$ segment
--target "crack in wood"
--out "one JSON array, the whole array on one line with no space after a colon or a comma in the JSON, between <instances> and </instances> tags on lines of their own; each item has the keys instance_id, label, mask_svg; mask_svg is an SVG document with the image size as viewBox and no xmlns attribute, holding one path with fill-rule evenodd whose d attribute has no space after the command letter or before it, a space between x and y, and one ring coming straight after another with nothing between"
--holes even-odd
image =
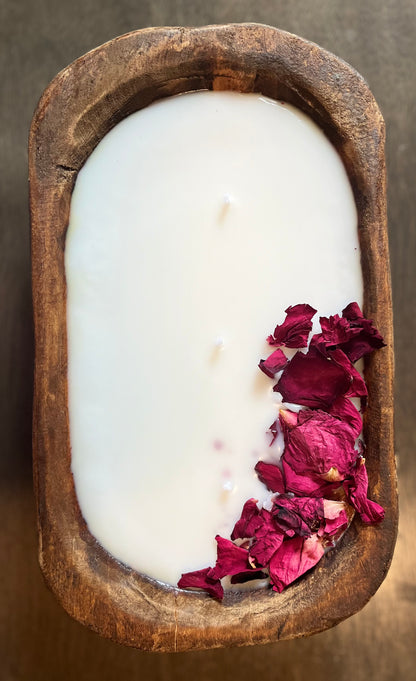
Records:
<instances>
[{"instance_id":1,"label":"crack in wood","mask_svg":"<svg viewBox=\"0 0 416 681\"><path fill-rule=\"evenodd\" d=\"M62 170L68 172L77 172L77 169L67 165L63 164L57 164L56 167L58 170Z\"/></svg>"}]
</instances>

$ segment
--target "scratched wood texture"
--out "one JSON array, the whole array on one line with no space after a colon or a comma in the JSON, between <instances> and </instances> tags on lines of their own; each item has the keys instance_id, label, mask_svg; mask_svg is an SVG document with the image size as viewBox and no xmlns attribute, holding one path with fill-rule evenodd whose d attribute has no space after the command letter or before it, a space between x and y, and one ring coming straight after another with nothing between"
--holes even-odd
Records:
<instances>
[{"instance_id":1,"label":"scratched wood texture","mask_svg":"<svg viewBox=\"0 0 416 681\"><path fill-rule=\"evenodd\" d=\"M416 145L413 130L416 108L414 65L416 58L416 7L413 0L379 2L375 0L342 2L337 0L267 1L257 3L179 0L175 2L123 0L75 0L61 5L51 0L16 3L0 2L1 84L0 156L2 167L0 210L0 400L0 516L0 680L108 680L116 678L150 679L221 679L262 677L276 680L331 679L412 679L416 676L414 646L416 585L414 536L415 532L415 402L416 372L411 352L416 329L416 234L414 192ZM159 656L122 647L100 638L69 618L45 587L38 567L31 467L31 404L33 357L27 195L26 139L31 116L42 90L58 71L87 50L125 31L152 25L192 25L247 20L271 24L313 40L345 59L364 75L382 109L387 126L387 153L389 184L389 227L395 324L396 375L396 449L399 467L400 522L398 543L389 576L363 611L331 630L307 639L244 649L219 650Z\"/></svg>"}]
</instances>

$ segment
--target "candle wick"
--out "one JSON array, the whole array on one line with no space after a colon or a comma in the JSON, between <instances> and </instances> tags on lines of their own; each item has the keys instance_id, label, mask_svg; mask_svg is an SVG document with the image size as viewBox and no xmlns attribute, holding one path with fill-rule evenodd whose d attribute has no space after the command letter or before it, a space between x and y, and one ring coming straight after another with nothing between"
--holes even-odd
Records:
<instances>
[{"instance_id":1,"label":"candle wick","mask_svg":"<svg viewBox=\"0 0 416 681\"><path fill-rule=\"evenodd\" d=\"M222 336L218 336L214 339L213 344L213 346L211 346L212 350L210 355L209 360L212 363L216 363L219 359L220 355L224 349L225 343L224 339Z\"/></svg>"},{"instance_id":2,"label":"candle wick","mask_svg":"<svg viewBox=\"0 0 416 681\"><path fill-rule=\"evenodd\" d=\"M230 206L231 208L232 199L230 195L228 194L224 194L221 204L218 221L221 225L223 223L229 212Z\"/></svg>"}]
</instances>

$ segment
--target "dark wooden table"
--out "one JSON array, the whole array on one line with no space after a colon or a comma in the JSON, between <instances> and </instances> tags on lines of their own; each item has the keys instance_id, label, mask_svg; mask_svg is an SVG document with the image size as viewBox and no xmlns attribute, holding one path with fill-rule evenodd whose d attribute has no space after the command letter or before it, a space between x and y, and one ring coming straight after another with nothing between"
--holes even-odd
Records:
<instances>
[{"instance_id":1,"label":"dark wooden table","mask_svg":"<svg viewBox=\"0 0 416 681\"><path fill-rule=\"evenodd\" d=\"M0 431L1 435L0 458L0 681L109 681L113 679L240 679L307 680L410 681L416 677L416 582L415 517L416 445L415 400L416 374L413 347L416 330L416 213L415 209L416 143L414 124L416 116L416 0L319 0L259 0L256 4L247 0L171 0L75 0L60 3L49 0L0 0L1 125L0 276ZM33 363L26 144L29 122L41 92L57 72L86 51L119 34L140 27L162 25L194 25L243 21L256 21L278 26L321 44L351 63L367 80L383 112L387 126L387 152L389 183L389 227L395 322L396 377L396 440L401 518L398 541L390 573L376 595L360 613L331 630L311 638L259 647L169 655L149 654L118 646L97 636L69 618L44 585L38 566L31 470L31 403Z\"/></svg>"}]
</instances>

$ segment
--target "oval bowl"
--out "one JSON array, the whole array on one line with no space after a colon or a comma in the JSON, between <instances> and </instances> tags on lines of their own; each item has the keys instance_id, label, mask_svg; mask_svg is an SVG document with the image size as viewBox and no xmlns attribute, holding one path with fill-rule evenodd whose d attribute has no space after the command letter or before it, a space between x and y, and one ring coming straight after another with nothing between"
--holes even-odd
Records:
<instances>
[{"instance_id":1,"label":"oval bowl","mask_svg":"<svg viewBox=\"0 0 416 681\"><path fill-rule=\"evenodd\" d=\"M384 579L392 557L397 528L397 496L393 441L393 350L392 313L385 198L384 123L377 105L362 77L343 61L316 45L274 28L253 23L195 28L151 28L126 34L84 55L56 76L41 98L30 130L29 157L33 293L36 343L33 430L34 475L38 520L40 562L46 581L68 613L97 632L120 643L151 651L165 652L262 643L304 636L329 628L362 608ZM370 401L363 420L370 496L385 507L386 517L380 526L365 526L356 518L336 549L325 555L316 568L278 595L270 590L228 593L221 604L203 594L167 587L128 568L109 555L90 534L79 510L71 470L71 447L68 422L66 304L64 253L72 190L79 170L103 136L124 117L163 97L200 89L251 91L294 104L316 121L338 150L347 170L357 204L364 284L364 313L374 320L388 346L370 357L364 366Z\"/></svg>"}]
</instances>

